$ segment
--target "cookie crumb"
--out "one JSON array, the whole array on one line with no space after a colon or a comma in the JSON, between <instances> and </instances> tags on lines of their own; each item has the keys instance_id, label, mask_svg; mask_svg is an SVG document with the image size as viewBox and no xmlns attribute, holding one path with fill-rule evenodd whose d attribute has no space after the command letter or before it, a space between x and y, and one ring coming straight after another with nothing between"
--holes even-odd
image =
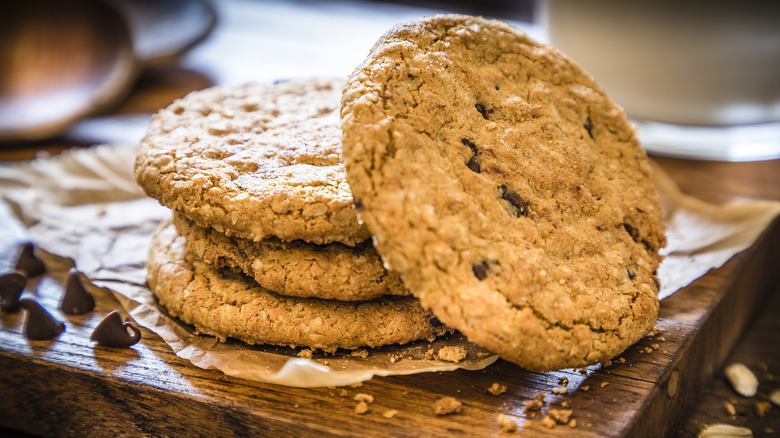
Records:
<instances>
[{"instance_id":1,"label":"cookie crumb","mask_svg":"<svg viewBox=\"0 0 780 438\"><path fill-rule=\"evenodd\" d=\"M359 388L363 386L363 382L357 382L355 383L349 384L348 386L352 388Z\"/></svg>"},{"instance_id":2,"label":"cookie crumb","mask_svg":"<svg viewBox=\"0 0 780 438\"><path fill-rule=\"evenodd\" d=\"M515 433L518 428L518 424L513 420L508 417L501 412L498 416L498 421L500 429L500 432L505 433Z\"/></svg>"},{"instance_id":3,"label":"cookie crumb","mask_svg":"<svg viewBox=\"0 0 780 438\"><path fill-rule=\"evenodd\" d=\"M755 404L757 414L762 418L764 417L771 407L771 403L764 401L756 401Z\"/></svg>"},{"instance_id":4,"label":"cookie crumb","mask_svg":"<svg viewBox=\"0 0 780 438\"><path fill-rule=\"evenodd\" d=\"M357 393L353 398L354 401L370 403L373 403L374 399L372 395L364 393Z\"/></svg>"},{"instance_id":5,"label":"cookie crumb","mask_svg":"<svg viewBox=\"0 0 780 438\"><path fill-rule=\"evenodd\" d=\"M438 416L456 413L460 413L462 408L462 403L454 398L452 397L443 397L435 402L432 407L434 415Z\"/></svg>"},{"instance_id":6,"label":"cookie crumb","mask_svg":"<svg viewBox=\"0 0 780 438\"><path fill-rule=\"evenodd\" d=\"M537 411L541 410L544 405L544 401L545 395L544 393L537 393L533 398L525 403L524 413L528 413L530 411Z\"/></svg>"},{"instance_id":7,"label":"cookie crumb","mask_svg":"<svg viewBox=\"0 0 780 438\"><path fill-rule=\"evenodd\" d=\"M568 425L571 428L576 428L577 424L577 423L576 419L573 419L573 418L569 420Z\"/></svg>"},{"instance_id":8,"label":"cookie crumb","mask_svg":"<svg viewBox=\"0 0 780 438\"><path fill-rule=\"evenodd\" d=\"M499 395L507 391L507 386L494 382L487 390L487 392L493 395Z\"/></svg>"},{"instance_id":9,"label":"cookie crumb","mask_svg":"<svg viewBox=\"0 0 780 438\"><path fill-rule=\"evenodd\" d=\"M551 429L555 427L557 425L556 421L549 416L545 416L542 420L542 425L546 427Z\"/></svg>"},{"instance_id":10,"label":"cookie crumb","mask_svg":"<svg viewBox=\"0 0 780 438\"><path fill-rule=\"evenodd\" d=\"M564 424L568 423L571 417L573 411L568 409L563 409L551 408L548 412L548 417L552 418L559 424Z\"/></svg>"},{"instance_id":11,"label":"cookie crumb","mask_svg":"<svg viewBox=\"0 0 780 438\"><path fill-rule=\"evenodd\" d=\"M348 392L346 389L340 388L338 391L338 395L341 397L346 397L348 396Z\"/></svg>"},{"instance_id":12,"label":"cookie crumb","mask_svg":"<svg viewBox=\"0 0 780 438\"><path fill-rule=\"evenodd\" d=\"M608 384L609 386L609 382L605 382L607 381L603 382L600 385L601 388L603 388L607 386Z\"/></svg>"},{"instance_id":13,"label":"cookie crumb","mask_svg":"<svg viewBox=\"0 0 780 438\"><path fill-rule=\"evenodd\" d=\"M562 387L555 387L551 389L551 392L554 394L559 394L557 395L564 394L568 391L568 388L564 386L560 386Z\"/></svg>"},{"instance_id":14,"label":"cookie crumb","mask_svg":"<svg viewBox=\"0 0 780 438\"><path fill-rule=\"evenodd\" d=\"M435 353L433 349L431 348L430 348L425 352L424 357L424 359L427 360L431 360L435 357Z\"/></svg>"},{"instance_id":15,"label":"cookie crumb","mask_svg":"<svg viewBox=\"0 0 780 438\"><path fill-rule=\"evenodd\" d=\"M354 411L354 413L359 415L368 412L369 408L367 403L363 401L361 401L355 406Z\"/></svg>"},{"instance_id":16,"label":"cookie crumb","mask_svg":"<svg viewBox=\"0 0 780 438\"><path fill-rule=\"evenodd\" d=\"M401 354L391 354L389 358L390 363L394 363L403 359L403 355Z\"/></svg>"},{"instance_id":17,"label":"cookie crumb","mask_svg":"<svg viewBox=\"0 0 780 438\"><path fill-rule=\"evenodd\" d=\"M558 382L560 386L568 386L569 382L569 381L568 377L564 376L560 377L559 376Z\"/></svg>"},{"instance_id":18,"label":"cookie crumb","mask_svg":"<svg viewBox=\"0 0 780 438\"><path fill-rule=\"evenodd\" d=\"M368 350L364 349L357 349L359 350L354 350L349 353L350 357L365 358L369 356Z\"/></svg>"},{"instance_id":19,"label":"cookie crumb","mask_svg":"<svg viewBox=\"0 0 780 438\"><path fill-rule=\"evenodd\" d=\"M399 412L398 410L390 409L382 413L382 415L385 419L386 418L390 419L397 415Z\"/></svg>"},{"instance_id":20,"label":"cookie crumb","mask_svg":"<svg viewBox=\"0 0 780 438\"><path fill-rule=\"evenodd\" d=\"M463 347L457 346L447 346L440 349L437 353L438 359L451 362L457 363L465 359L467 355L467 351Z\"/></svg>"},{"instance_id":21,"label":"cookie crumb","mask_svg":"<svg viewBox=\"0 0 780 438\"><path fill-rule=\"evenodd\" d=\"M588 391L590 389L590 385L584 385L579 388L583 391Z\"/></svg>"},{"instance_id":22,"label":"cookie crumb","mask_svg":"<svg viewBox=\"0 0 780 438\"><path fill-rule=\"evenodd\" d=\"M568 408L570 406L570 402L568 400L566 401L561 402L560 406L563 408Z\"/></svg>"},{"instance_id":23,"label":"cookie crumb","mask_svg":"<svg viewBox=\"0 0 780 438\"><path fill-rule=\"evenodd\" d=\"M733 417L736 416L736 411L735 406L731 403L727 401L725 403L724 401L724 406L728 414Z\"/></svg>"},{"instance_id":24,"label":"cookie crumb","mask_svg":"<svg viewBox=\"0 0 780 438\"><path fill-rule=\"evenodd\" d=\"M310 359L313 357L313 350L309 349L303 349L297 353L297 357L301 358Z\"/></svg>"},{"instance_id":25,"label":"cookie crumb","mask_svg":"<svg viewBox=\"0 0 780 438\"><path fill-rule=\"evenodd\" d=\"M487 358L491 356L491 354L486 352L478 352L476 355L477 360L480 361Z\"/></svg>"}]
</instances>

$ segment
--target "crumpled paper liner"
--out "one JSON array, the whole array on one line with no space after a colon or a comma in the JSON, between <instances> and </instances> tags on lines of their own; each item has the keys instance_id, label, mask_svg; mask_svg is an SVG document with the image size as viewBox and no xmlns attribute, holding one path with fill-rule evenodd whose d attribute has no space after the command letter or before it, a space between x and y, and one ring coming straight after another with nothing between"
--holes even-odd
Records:
<instances>
[{"instance_id":1,"label":"crumpled paper liner","mask_svg":"<svg viewBox=\"0 0 780 438\"><path fill-rule=\"evenodd\" d=\"M299 387L337 386L368 380L372 377L459 369L479 370L494 362L498 357L467 341L460 335L402 346L390 346L365 351L366 357L352 356L347 352L326 355L316 354L310 359L296 356L302 350L271 346L248 346L237 341L221 343L212 337L195 335L192 328L167 315L146 286L144 264L150 239L159 222L170 215L170 211L144 195L134 181L132 170L136 149L130 146L105 145L82 149L72 149L54 157L41 156L31 161L0 166L0 194L21 224L40 249L74 261L77 268L96 285L111 290L124 308L136 322L158 334L177 355L202 368L215 368L231 376ZM669 242L659 272L662 285L660 298L668 296L749 246L780 212L780 202L745 200L722 206L708 204L681 193L671 179L656 165L655 183L660 192ZM463 347L468 353L466 358L458 363L429 359L444 346Z\"/></svg>"},{"instance_id":2,"label":"crumpled paper liner","mask_svg":"<svg viewBox=\"0 0 780 438\"><path fill-rule=\"evenodd\" d=\"M780 213L780 201L738 199L724 205L712 205L682 193L672 179L656 164L652 162L654 171L653 180L658 191L663 212L667 239L667 246L660 251L665 257L660 266L658 274L661 282L658 298L663 299L689 284L713 268L720 267L734 255L748 248Z\"/></svg>"}]
</instances>

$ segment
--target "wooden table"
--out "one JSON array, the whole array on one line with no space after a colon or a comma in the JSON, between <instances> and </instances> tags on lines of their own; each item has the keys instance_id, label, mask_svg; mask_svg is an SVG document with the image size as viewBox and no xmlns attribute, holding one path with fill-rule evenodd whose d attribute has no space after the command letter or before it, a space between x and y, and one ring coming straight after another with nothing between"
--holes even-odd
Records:
<instances>
[{"instance_id":1,"label":"wooden table","mask_svg":"<svg viewBox=\"0 0 780 438\"><path fill-rule=\"evenodd\" d=\"M231 378L219 372L199 369L174 355L160 338L144 329L142 342L129 349L96 348L88 337L102 315L121 307L108 291L96 291L97 307L94 313L76 318L57 314L69 322L67 331L54 341L28 341L21 332L21 313L0 313L0 427L44 435L73 436L307 436L486 436L499 435L498 419L500 412L519 424L521 434L551 436L659 436L676 434L759 308L779 288L780 222L776 221L754 246L662 302L657 335L645 338L608 365L546 373L532 373L500 360L483 371L461 371L376 378L359 387L298 389ZM695 161L655 157L685 192L707 201L720 202L739 196L780 200L780 161L729 163ZM115 114L149 113L191 90L214 84L207 75L175 65L149 68L130 97ZM87 145L68 136L37 143L2 145L0 161L29 159L42 150L56 153L65 148ZM61 268L28 285L42 305L57 310L64 272ZM540 420L551 408L570 408L577 426L545 427ZM437 417L432 414L432 403L448 395L464 403L461 413ZM354 396L361 392L374 397L367 413L356 414ZM525 404L538 393L547 394L542 412L524 411ZM507 386L505 393L493 396L487 390L494 382ZM13 253L5 249L0 256L4 266L11 266ZM565 394L552 393L564 377L569 383Z\"/></svg>"}]
</instances>

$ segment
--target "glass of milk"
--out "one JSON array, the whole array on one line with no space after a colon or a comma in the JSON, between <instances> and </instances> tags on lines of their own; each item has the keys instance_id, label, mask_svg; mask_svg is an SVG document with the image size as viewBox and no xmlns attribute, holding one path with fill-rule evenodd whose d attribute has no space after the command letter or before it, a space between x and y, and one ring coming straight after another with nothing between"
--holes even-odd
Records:
<instances>
[{"instance_id":1,"label":"glass of milk","mask_svg":"<svg viewBox=\"0 0 780 438\"><path fill-rule=\"evenodd\" d=\"M571 58L596 79L637 125L640 141L650 153L705 159L740 161L780 158L780 1L742 0L738 1L650 0L539 0L539 22L546 31L549 43Z\"/></svg>"}]
</instances>

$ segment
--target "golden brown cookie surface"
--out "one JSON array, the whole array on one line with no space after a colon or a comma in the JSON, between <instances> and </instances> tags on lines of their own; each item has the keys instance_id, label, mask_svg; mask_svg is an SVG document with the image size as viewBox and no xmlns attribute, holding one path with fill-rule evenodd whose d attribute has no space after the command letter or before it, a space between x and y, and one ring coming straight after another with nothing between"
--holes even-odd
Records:
<instances>
[{"instance_id":1,"label":"golden brown cookie surface","mask_svg":"<svg viewBox=\"0 0 780 438\"><path fill-rule=\"evenodd\" d=\"M258 242L234 237L229 237L212 229L199 227L179 213L174 213L174 223L179 233L186 237L188 251L198 258L218 268L226 268L251 276L260 286L282 295L348 301L368 300L384 295L410 295L397 274L386 271L370 240L352 247L337 243L318 245L300 241L284 242L272 237Z\"/></svg>"},{"instance_id":2,"label":"golden brown cookie surface","mask_svg":"<svg viewBox=\"0 0 780 438\"><path fill-rule=\"evenodd\" d=\"M388 297L369 301L353 302L285 297L270 292L243 277L219 270L187 254L185 237L179 236L173 224L167 223L158 230L153 239L147 263L149 287L170 314L193 326L201 333L215 336L224 341L228 337L236 338L250 344L268 344L298 346L333 351L339 348L351 349L409 342L421 339L431 339L451 331L443 326L412 297Z\"/></svg>"},{"instance_id":3,"label":"golden brown cookie surface","mask_svg":"<svg viewBox=\"0 0 780 438\"><path fill-rule=\"evenodd\" d=\"M252 84L239 87L215 87L191 93L155 115L135 160L136 180L146 193L168 207L182 212L203 227L212 227L228 235L254 240L275 236L286 241L300 239L315 243L341 242L352 246L369 238L366 229L358 224L351 202L351 196L339 158L341 149L338 110L343 82L334 80L303 80L270 84Z\"/></svg>"},{"instance_id":4,"label":"golden brown cookie surface","mask_svg":"<svg viewBox=\"0 0 780 438\"><path fill-rule=\"evenodd\" d=\"M358 214L375 238L377 250L391 269L401 274L407 286L438 318L479 344L530 370L546 370L582 366L611 358L652 330L658 309L656 270L660 260L657 251L665 243L657 194L651 182L649 162L623 112L587 74L555 50L535 42L505 23L458 15L439 15L396 26L383 36L348 81L342 100L343 157Z\"/></svg>"}]
</instances>

